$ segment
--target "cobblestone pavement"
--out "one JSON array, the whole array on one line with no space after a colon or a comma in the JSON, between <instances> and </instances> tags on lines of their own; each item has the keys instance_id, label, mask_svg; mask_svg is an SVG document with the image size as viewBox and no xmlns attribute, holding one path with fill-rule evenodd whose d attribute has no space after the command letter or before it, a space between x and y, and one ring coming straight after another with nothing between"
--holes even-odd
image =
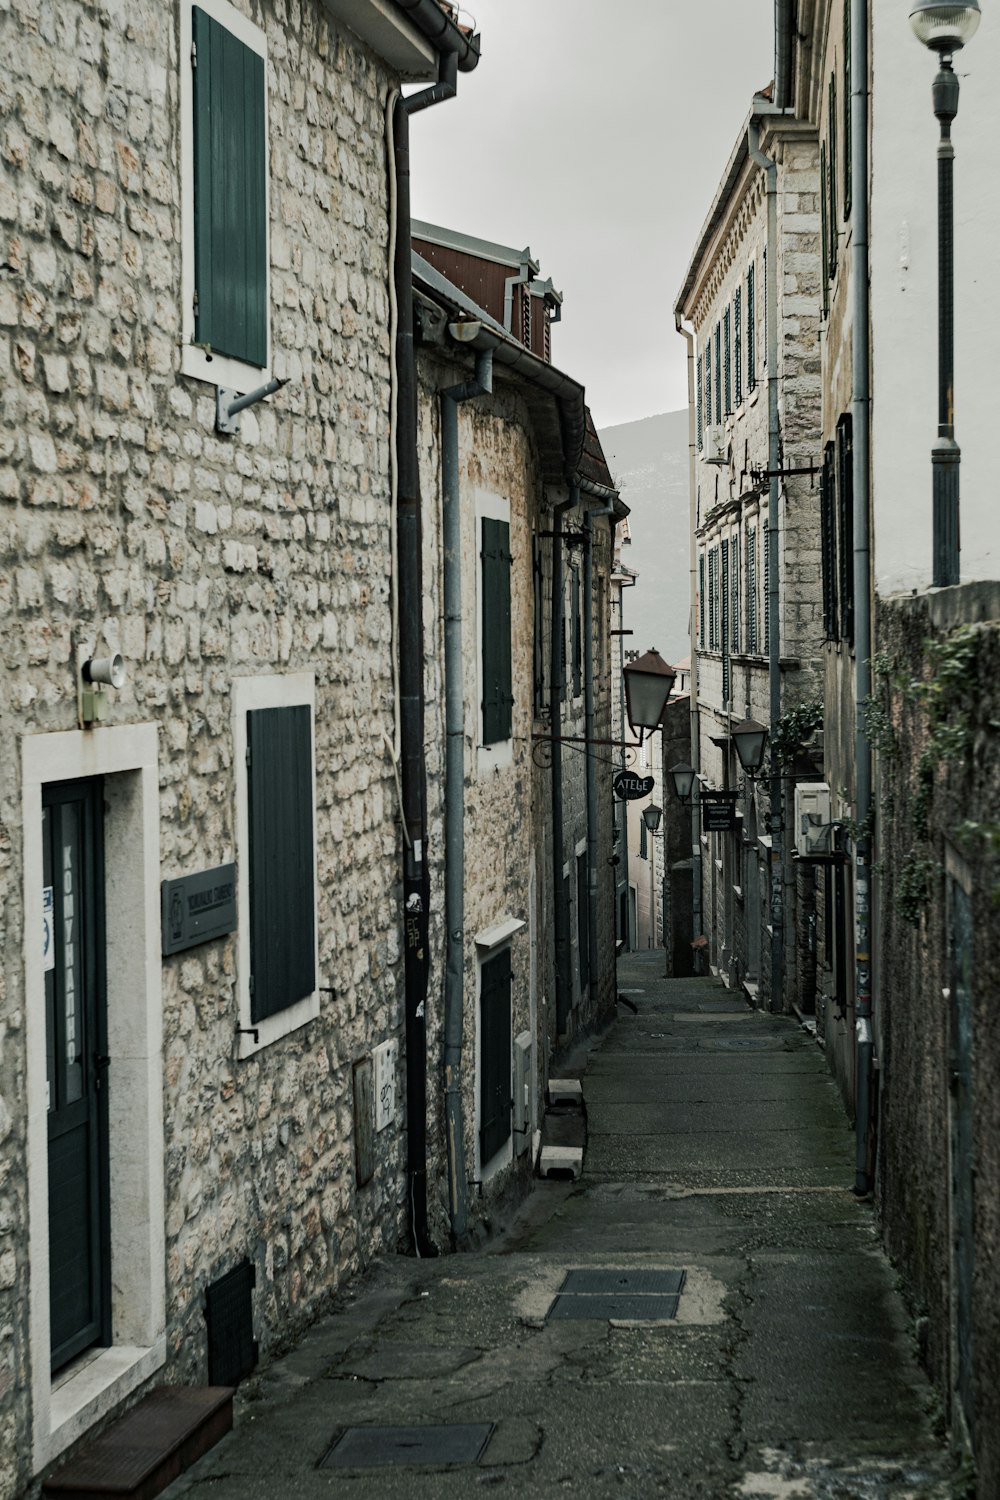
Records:
<instances>
[{"instance_id":1,"label":"cobblestone pavement","mask_svg":"<svg viewBox=\"0 0 1000 1500\"><path fill-rule=\"evenodd\" d=\"M794 1020L757 1014L714 980L664 981L662 952L624 958L618 984L634 1005L591 1052L583 1079L590 1129L584 1176L580 1183L538 1183L517 1221L485 1251L421 1262L401 1258L379 1264L297 1348L240 1390L235 1431L167 1492L171 1500L249 1500L253 1497L464 1497L492 1491L528 1496L645 1497L696 1500L939 1500L952 1494L947 1459L932 1435L934 1400L914 1358L912 1340L891 1270L880 1250L870 1207L853 1198L853 1137L816 1042ZM345 1428L479 1423L489 1440L473 1462L329 1468L319 1466ZM685 1272L675 1318L634 1321L634 1303L622 1318L552 1319L549 1309L569 1270L614 1269L616 1286L638 1269Z\"/></svg>"}]
</instances>

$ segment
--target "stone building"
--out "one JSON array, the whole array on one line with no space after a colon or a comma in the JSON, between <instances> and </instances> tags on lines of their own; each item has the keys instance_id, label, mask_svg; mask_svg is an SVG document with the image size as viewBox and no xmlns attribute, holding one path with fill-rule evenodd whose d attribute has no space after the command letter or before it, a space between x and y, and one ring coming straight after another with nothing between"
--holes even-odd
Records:
<instances>
[{"instance_id":1,"label":"stone building","mask_svg":"<svg viewBox=\"0 0 1000 1500\"><path fill-rule=\"evenodd\" d=\"M440 1238L463 1244L522 1183L535 1158L551 1057L572 1038L607 1021L614 1004L614 905L611 767L590 742L611 735L610 598L613 530L623 509L611 482L579 384L552 366L550 341L536 333L538 352L526 351L526 326L520 317L502 322L504 270L516 271L514 252L437 226L419 225L413 262L420 342L422 489L429 502L425 530L425 623L431 831L444 907L434 910L431 992L442 997L429 1030L430 1051L444 1058L445 1092L432 1129L432 1204ZM466 285L476 285L487 307L472 300Z\"/></svg>"},{"instance_id":2,"label":"stone building","mask_svg":"<svg viewBox=\"0 0 1000 1500\"><path fill-rule=\"evenodd\" d=\"M993 500L990 391L981 330L996 320L999 291L973 269L987 261L1000 202L991 148L999 105L992 89L1000 32L985 23L960 56L960 110L955 125L956 327L956 436L961 449L960 552L951 581L934 586L931 449L935 441L938 309L936 122L929 87L939 64L912 39L903 14L851 0L815 0L791 27L791 0L776 0L775 103L815 127L819 138L824 234L819 355L822 378L822 549L825 692L824 780L829 801L817 892L817 1021L857 1127L856 1188L875 1193L884 1240L908 1290L927 1368L941 1388L953 1437L974 1458L980 1495L1000 1493L1000 1120L996 1106L1000 1049L996 950L998 745L996 702L1000 529Z\"/></svg>"},{"instance_id":3,"label":"stone building","mask_svg":"<svg viewBox=\"0 0 1000 1500\"><path fill-rule=\"evenodd\" d=\"M205 1291L231 1272L240 1280L238 1337L266 1348L316 1315L343 1279L407 1238L410 1202L403 1130L401 840L394 761L393 488L393 138L405 120L397 86L422 79L444 96L479 57L476 42L432 0L339 0L287 9L268 0L203 0L173 9L14 5L0 14L3 271L0 287L0 533L4 554L0 631L8 677L0 726L0 1143L0 1495L8 1498L149 1381L199 1383L219 1375L206 1339ZM287 381L273 398L230 416L234 396ZM372 1106L372 1071L383 1086L378 1116Z\"/></svg>"},{"instance_id":4,"label":"stone building","mask_svg":"<svg viewBox=\"0 0 1000 1500\"><path fill-rule=\"evenodd\" d=\"M809 124L778 114L767 97L759 94L732 153L675 304L675 316L692 345L690 396L694 408L695 446L692 506L696 551L693 579L692 758L702 792L738 793L734 830L700 834L700 912L710 966L759 1003L781 1008L807 1000L808 982L795 939L800 888L788 847L795 779L812 768L780 760L772 749L770 772L742 788L740 767L730 735L733 723L748 716L771 727L773 744L782 719L821 698L821 587L818 564L819 494L817 480L820 392L816 347L821 269L818 154L815 130Z\"/></svg>"}]
</instances>

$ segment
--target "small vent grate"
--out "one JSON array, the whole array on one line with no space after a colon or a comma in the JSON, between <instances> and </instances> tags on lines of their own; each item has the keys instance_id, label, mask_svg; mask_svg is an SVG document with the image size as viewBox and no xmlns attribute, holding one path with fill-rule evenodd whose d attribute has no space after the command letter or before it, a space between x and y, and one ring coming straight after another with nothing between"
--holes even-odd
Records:
<instances>
[{"instance_id":1,"label":"small vent grate","mask_svg":"<svg viewBox=\"0 0 1000 1500\"><path fill-rule=\"evenodd\" d=\"M577 1269L569 1272L547 1315L549 1321L574 1320L606 1321L610 1320L658 1322L675 1318L686 1276L684 1271L652 1269Z\"/></svg>"},{"instance_id":2,"label":"small vent grate","mask_svg":"<svg viewBox=\"0 0 1000 1500\"><path fill-rule=\"evenodd\" d=\"M244 1261L206 1288L205 1318L207 1323L209 1380L212 1385L235 1386L253 1370L258 1361L258 1345L253 1336L252 1305L251 1293L256 1281L256 1271L248 1259Z\"/></svg>"}]
</instances>

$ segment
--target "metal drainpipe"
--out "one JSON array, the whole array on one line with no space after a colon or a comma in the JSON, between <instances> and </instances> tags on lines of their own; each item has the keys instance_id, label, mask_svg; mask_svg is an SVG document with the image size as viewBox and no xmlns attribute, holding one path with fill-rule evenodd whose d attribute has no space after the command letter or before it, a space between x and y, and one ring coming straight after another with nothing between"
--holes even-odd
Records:
<instances>
[{"instance_id":1,"label":"metal drainpipe","mask_svg":"<svg viewBox=\"0 0 1000 1500\"><path fill-rule=\"evenodd\" d=\"M555 506L553 514L552 565L552 623L550 677L550 718L552 737L551 786L552 800L552 857L555 958L556 1024L557 1039L567 1035L571 1011L570 941L569 916L564 894L564 835L561 736L562 725L561 692L563 677L562 647L563 633L562 522L564 512L579 504L579 490L573 485L568 498Z\"/></svg>"},{"instance_id":2,"label":"metal drainpipe","mask_svg":"<svg viewBox=\"0 0 1000 1500\"><path fill-rule=\"evenodd\" d=\"M467 1239L467 1186L464 1145L464 1116L462 1094L462 1052L465 982L464 911L465 854L464 839L465 744L465 713L461 560L462 554L461 499L459 465L458 403L493 392L493 352L478 353L475 378L441 391L441 451L443 514L443 582L446 736L445 792L445 902L446 958L444 998L444 1086L449 1175L449 1204L452 1240L455 1248L461 1248Z\"/></svg>"},{"instance_id":3,"label":"metal drainpipe","mask_svg":"<svg viewBox=\"0 0 1000 1500\"><path fill-rule=\"evenodd\" d=\"M427 798L424 738L422 523L417 442L418 404L414 332L411 250L409 115L456 93L457 54L439 54L439 83L406 99L398 98L393 109L393 166L396 188L396 232L393 273L397 310L396 343L396 427L399 693L401 801L404 826L403 879L404 989L406 1062L407 1196L412 1247L419 1258L439 1253L429 1234L427 1207L427 1102L426 1007L428 986L430 877L427 862Z\"/></svg>"},{"instance_id":4,"label":"metal drainpipe","mask_svg":"<svg viewBox=\"0 0 1000 1500\"><path fill-rule=\"evenodd\" d=\"M856 819L862 830L855 843L856 1114L856 1193L862 1195L871 1190L871 1087L874 1047L871 883L872 750L865 731L864 708L871 691L872 622L871 615L870 536L871 505L869 460L870 442L870 361L868 149L868 0L851 0L852 74L852 178L855 185L852 208L853 366L852 402L854 527Z\"/></svg>"},{"instance_id":5,"label":"metal drainpipe","mask_svg":"<svg viewBox=\"0 0 1000 1500\"><path fill-rule=\"evenodd\" d=\"M517 275L505 279L504 305L503 326L507 332L512 332L513 310L513 295L515 286L529 284L533 274L533 263L530 256L530 251L526 247Z\"/></svg>"},{"instance_id":6,"label":"metal drainpipe","mask_svg":"<svg viewBox=\"0 0 1000 1500\"><path fill-rule=\"evenodd\" d=\"M689 586L690 608L689 620L690 656L690 692L691 764L697 774L700 770L700 713L698 701L698 663L695 631L697 587L697 440L696 436L695 343L693 331L684 327L680 316L675 314L675 328L687 341L688 412L689 416L689 489L690 580ZM697 797L693 795L691 813L692 889L692 937L697 938L702 932L702 874L700 808ZM693 953L693 965L697 970L698 958Z\"/></svg>"},{"instance_id":7,"label":"metal drainpipe","mask_svg":"<svg viewBox=\"0 0 1000 1500\"><path fill-rule=\"evenodd\" d=\"M760 150L758 121L752 118L748 127L748 147L751 158L766 172L768 257L767 282L768 315L767 320L769 469L768 547L769 675L769 721L774 726L781 717L779 539L780 507L779 477L780 449L778 405L777 312L777 214L776 191L777 168L775 162ZM780 767L773 755L770 782L771 804L771 1010L784 1010L784 818L784 791Z\"/></svg>"},{"instance_id":8,"label":"metal drainpipe","mask_svg":"<svg viewBox=\"0 0 1000 1500\"><path fill-rule=\"evenodd\" d=\"M588 962L592 995L597 984L599 956L598 933L598 804L596 766L589 744L595 740L595 691L592 628L593 616L593 520L613 515L614 505L610 504L586 513L584 519L585 541L584 611L585 733L588 744L586 759L586 788L588 855Z\"/></svg>"}]
</instances>

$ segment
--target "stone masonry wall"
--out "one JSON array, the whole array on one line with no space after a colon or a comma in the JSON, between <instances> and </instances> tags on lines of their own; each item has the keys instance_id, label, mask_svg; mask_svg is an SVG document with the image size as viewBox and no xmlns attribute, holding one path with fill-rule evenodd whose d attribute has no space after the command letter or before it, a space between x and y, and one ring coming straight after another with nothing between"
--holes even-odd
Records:
<instances>
[{"instance_id":1,"label":"stone masonry wall","mask_svg":"<svg viewBox=\"0 0 1000 1500\"><path fill-rule=\"evenodd\" d=\"M959 1095L953 1088L956 978L949 958L958 932L948 933L946 881L955 878L968 893L971 909L971 948L958 951L967 958L971 998L971 1131L974 1177L974 1263L971 1310L975 1444L980 1495L1000 1493L1000 1040L1000 924L996 919L1000 890L1000 776L996 727L1000 717L1000 585L972 585L883 601L878 604L873 716L879 746L876 825L880 921L875 958L879 980L881 1115L877 1190L885 1241L909 1288L915 1313L926 1333L926 1362L948 1403L958 1375L954 1361L956 1279L951 1188Z\"/></svg>"},{"instance_id":2,"label":"stone masonry wall","mask_svg":"<svg viewBox=\"0 0 1000 1500\"><path fill-rule=\"evenodd\" d=\"M160 724L162 873L191 872L235 857L230 687L234 675L315 671L320 983L334 987L318 1021L242 1063L237 1061L234 940L218 941L163 963L168 1380L206 1378L202 1290L244 1253L258 1265L254 1328L264 1346L314 1314L341 1281L400 1237L403 1191L400 1123L380 1134L374 1182L355 1187L350 1064L398 1028L400 986L396 801L382 730L391 728L388 277L384 108L390 79L356 43L337 31L320 4L249 3L241 8L267 32L271 192L271 319L275 372L292 380L277 399L243 416L240 439L215 435L213 388L179 375L181 244L177 41L171 8L14 0L0 8L0 382L0 647L7 670L0 742L0 1490L5 1500L28 1479L30 1360L28 1329L19 739L76 726L73 649L83 643L123 652L129 681L112 699L108 722Z\"/></svg>"}]
</instances>

